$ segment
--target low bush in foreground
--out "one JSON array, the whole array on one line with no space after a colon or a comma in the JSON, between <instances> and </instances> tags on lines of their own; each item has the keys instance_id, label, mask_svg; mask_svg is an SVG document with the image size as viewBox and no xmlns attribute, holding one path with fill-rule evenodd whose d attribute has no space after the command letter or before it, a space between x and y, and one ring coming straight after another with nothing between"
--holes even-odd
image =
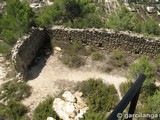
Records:
<instances>
[{"instance_id":1,"label":"low bush in foreground","mask_svg":"<svg viewBox=\"0 0 160 120\"><path fill-rule=\"evenodd\" d=\"M5 54L9 53L11 48L10 47L10 46L4 43L1 43L0 41L0 53Z\"/></svg>"},{"instance_id":2,"label":"low bush in foreground","mask_svg":"<svg viewBox=\"0 0 160 120\"><path fill-rule=\"evenodd\" d=\"M114 108L117 104L119 100L117 92L114 86L112 85L107 85L103 83L101 79L96 79L98 80L92 79L90 79L87 81L82 82L79 86L79 90L82 91L84 99L85 98L86 98L86 102L89 108L89 109L86 114L85 114L83 119L85 120L94 119L106 119L107 112L114 109Z\"/></svg>"},{"instance_id":3,"label":"low bush in foreground","mask_svg":"<svg viewBox=\"0 0 160 120\"><path fill-rule=\"evenodd\" d=\"M56 119L56 120L60 120L56 113L55 112L52 108L53 104L53 98L49 98L47 99L38 105L36 109L34 110L33 119L34 120L46 120L48 116L49 117L52 117Z\"/></svg>"},{"instance_id":4,"label":"low bush in foreground","mask_svg":"<svg viewBox=\"0 0 160 120\"><path fill-rule=\"evenodd\" d=\"M141 57L137 59L135 63L132 64L129 72L129 76L132 81L135 81L139 75L139 74L144 73L146 75L146 79L143 85L143 89L146 93L146 94L150 95L154 93L155 90L153 89L155 84L156 78L155 70L153 65L150 62L148 57L146 56L141 56Z\"/></svg>"},{"instance_id":5,"label":"low bush in foreground","mask_svg":"<svg viewBox=\"0 0 160 120\"><path fill-rule=\"evenodd\" d=\"M8 101L6 106L2 104L0 104L0 110L1 108L0 112L0 116L6 118L10 119L11 120L26 120L27 118L28 117L24 115L27 113L27 108L22 104L21 103L14 100L9 100L11 101Z\"/></svg>"},{"instance_id":6,"label":"low bush in foreground","mask_svg":"<svg viewBox=\"0 0 160 120\"><path fill-rule=\"evenodd\" d=\"M0 94L0 99L3 99L3 101L8 101L6 100L11 99L19 101L27 97L29 97L29 96L31 93L31 87L26 84L28 83L22 82L18 83L15 81L12 81L8 82L2 85L2 88L0 89L1 95Z\"/></svg>"},{"instance_id":7,"label":"low bush in foreground","mask_svg":"<svg viewBox=\"0 0 160 120\"><path fill-rule=\"evenodd\" d=\"M129 89L131 88L132 84L129 80L128 82L121 83L120 86L120 90L122 97L126 94Z\"/></svg>"}]
</instances>

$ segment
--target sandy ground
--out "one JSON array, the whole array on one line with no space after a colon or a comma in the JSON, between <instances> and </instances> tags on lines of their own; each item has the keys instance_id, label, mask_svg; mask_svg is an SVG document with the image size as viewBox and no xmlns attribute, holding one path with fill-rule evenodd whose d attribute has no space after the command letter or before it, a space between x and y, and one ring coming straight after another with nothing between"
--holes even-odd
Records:
<instances>
[{"instance_id":1,"label":"sandy ground","mask_svg":"<svg viewBox=\"0 0 160 120\"><path fill-rule=\"evenodd\" d=\"M47 97L50 96L54 96L60 92L60 90L64 90L65 88L74 86L76 84L75 83L86 80L90 78L101 78L105 83L114 84L116 88L118 91L119 96L121 97L119 90L119 87L120 83L127 81L126 78L118 76L107 75L107 74L97 70L95 66L99 63L96 63L88 62L91 63L77 69L70 69L66 66L62 64L60 60L58 59L57 55L53 55L55 56L50 56L47 61L46 64L40 72L39 70L43 61L37 66L33 67L31 71L29 73L30 78L27 79L31 79L27 83L33 88L31 96L22 101L22 103L29 107L30 110L33 111L37 105ZM39 75L37 75L36 71L39 71ZM39 76L36 78L34 78L34 76Z\"/></svg>"}]
</instances>

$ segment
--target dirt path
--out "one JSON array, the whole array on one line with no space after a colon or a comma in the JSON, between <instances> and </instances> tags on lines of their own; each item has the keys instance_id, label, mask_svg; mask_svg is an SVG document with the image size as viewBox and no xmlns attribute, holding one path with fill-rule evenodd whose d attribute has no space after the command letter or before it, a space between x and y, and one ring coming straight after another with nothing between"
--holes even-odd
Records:
<instances>
[{"instance_id":1,"label":"dirt path","mask_svg":"<svg viewBox=\"0 0 160 120\"><path fill-rule=\"evenodd\" d=\"M90 78L101 78L105 83L114 84L116 88L118 91L119 96L121 96L119 91L119 87L120 83L127 81L125 80L127 79L119 76L106 75L108 74L97 71L95 64L91 63L84 66L78 69L70 69L61 63L56 55L52 56L50 56L45 66L40 73L38 77L32 80L29 80L28 83L33 89L32 93L30 97L22 101L27 107L28 105L31 111L34 110L37 105L47 97L56 95L59 91L66 88L66 87L70 87L75 85L75 83L81 81L86 80ZM31 76L34 76L35 72L32 72L39 69L37 65L36 67L32 68L32 70L30 73Z\"/></svg>"}]
</instances>

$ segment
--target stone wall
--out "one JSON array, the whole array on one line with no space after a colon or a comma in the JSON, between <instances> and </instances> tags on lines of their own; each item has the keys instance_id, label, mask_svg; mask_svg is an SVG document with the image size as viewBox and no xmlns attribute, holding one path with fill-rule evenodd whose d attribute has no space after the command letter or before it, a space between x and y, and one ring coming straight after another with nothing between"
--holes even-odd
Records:
<instances>
[{"instance_id":1,"label":"stone wall","mask_svg":"<svg viewBox=\"0 0 160 120\"><path fill-rule=\"evenodd\" d=\"M32 33L30 35L26 36L25 36L19 40L18 39L17 43L12 50L12 59L13 67L14 67L17 74L20 79L24 79L25 77L26 72L28 67L31 63L32 61L35 57L38 51L41 47L45 41L46 39L46 30L44 29L34 29Z\"/></svg>"},{"instance_id":2,"label":"stone wall","mask_svg":"<svg viewBox=\"0 0 160 120\"><path fill-rule=\"evenodd\" d=\"M104 29L78 29L66 28L59 26L55 26L50 29L52 33L52 43L53 45L55 41L61 41L63 42L68 41L77 40L81 41L84 45L93 45L106 50L112 51L118 49L123 50L134 53L139 54L145 54L153 56L159 53L160 53L160 40L157 38L151 38L145 37L141 35L131 33L127 32L116 32L112 30Z\"/></svg>"}]
</instances>

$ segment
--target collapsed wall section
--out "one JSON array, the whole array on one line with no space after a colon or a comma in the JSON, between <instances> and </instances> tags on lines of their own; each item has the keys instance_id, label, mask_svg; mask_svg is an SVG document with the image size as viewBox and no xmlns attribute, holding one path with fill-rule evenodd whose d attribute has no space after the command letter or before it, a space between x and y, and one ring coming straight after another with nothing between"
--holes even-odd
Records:
<instances>
[{"instance_id":1,"label":"collapsed wall section","mask_svg":"<svg viewBox=\"0 0 160 120\"><path fill-rule=\"evenodd\" d=\"M102 48L106 50L111 51L118 49L124 50L130 52L138 54L144 54L153 56L160 53L160 40L156 38L151 38L145 37L141 35L125 32L119 31L121 32L116 32L112 30L104 29L78 29L66 28L58 26L55 26L50 29L52 33L52 43L54 46L54 42L59 41L65 42L75 40L81 41L83 44L84 45L91 45Z\"/></svg>"},{"instance_id":2,"label":"collapsed wall section","mask_svg":"<svg viewBox=\"0 0 160 120\"><path fill-rule=\"evenodd\" d=\"M24 38L21 38L21 39L17 41L17 43L12 50L12 56L11 61L12 59L13 66L19 78L20 79L24 79L26 74L26 72L28 68L28 67L31 63L35 57L37 53L42 46L46 39L46 35L47 33L45 29L41 29L35 28L37 29L34 29L32 33Z\"/></svg>"}]
</instances>

